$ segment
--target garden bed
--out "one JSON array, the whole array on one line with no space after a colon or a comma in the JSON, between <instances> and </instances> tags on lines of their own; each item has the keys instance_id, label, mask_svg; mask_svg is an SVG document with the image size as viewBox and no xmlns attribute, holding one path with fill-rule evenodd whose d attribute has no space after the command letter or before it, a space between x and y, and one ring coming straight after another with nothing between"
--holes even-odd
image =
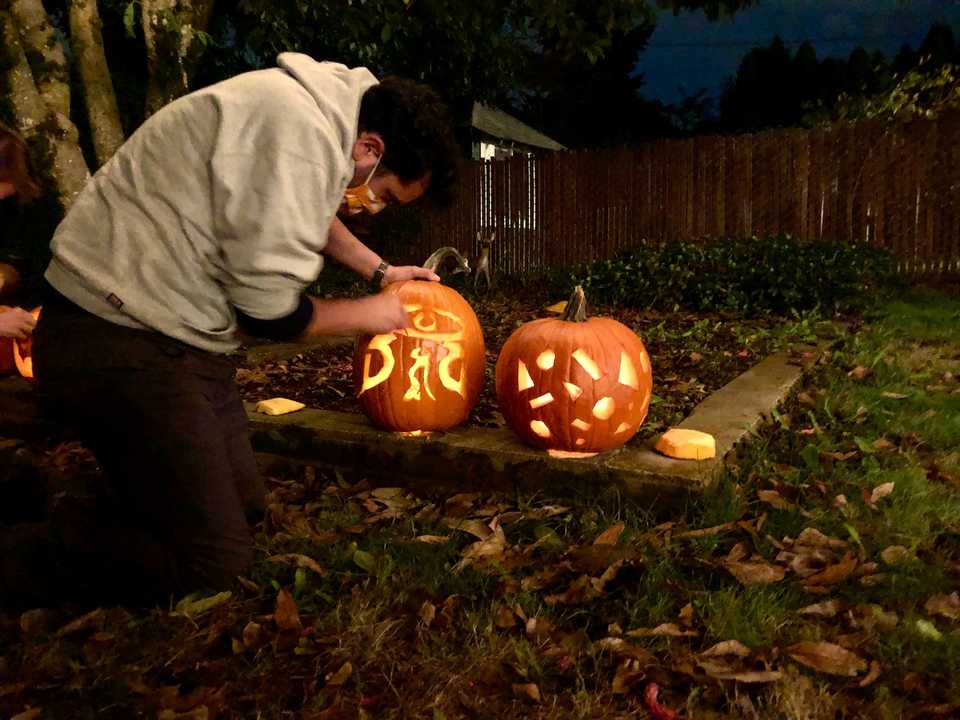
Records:
<instances>
[{"instance_id":1,"label":"garden bed","mask_svg":"<svg viewBox=\"0 0 960 720\"><path fill-rule=\"evenodd\" d=\"M627 325L643 339L653 363L654 388L649 417L630 444L639 445L687 417L696 405L771 353L784 333L785 320L776 318L745 319L732 315L621 309L599 306L590 308L591 315L611 315ZM352 366L353 346L347 342L306 350L289 358L266 360L249 356L236 375L244 399L253 402L272 397L287 397L318 409L355 413L361 412L353 389ZM474 295L465 292L483 327L487 351L485 385L466 427L500 428L504 423L497 406L494 388L494 369L498 352L512 332L523 323L551 315L544 307L550 304L540 286Z\"/></svg>"}]
</instances>

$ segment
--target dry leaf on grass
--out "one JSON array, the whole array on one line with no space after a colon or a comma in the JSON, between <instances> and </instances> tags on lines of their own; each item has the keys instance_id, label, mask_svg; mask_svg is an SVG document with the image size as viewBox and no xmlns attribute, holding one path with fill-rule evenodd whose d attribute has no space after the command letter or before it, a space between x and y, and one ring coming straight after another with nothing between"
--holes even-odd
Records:
<instances>
[{"instance_id":1,"label":"dry leaf on grass","mask_svg":"<svg viewBox=\"0 0 960 720\"><path fill-rule=\"evenodd\" d=\"M247 623L242 632L242 639L244 647L250 650L254 650L262 646L266 641L266 635L261 625L252 621Z\"/></svg>"},{"instance_id":2,"label":"dry leaf on grass","mask_svg":"<svg viewBox=\"0 0 960 720\"><path fill-rule=\"evenodd\" d=\"M866 676L859 681L858 687L863 688L867 687L875 682L880 676L882 671L882 667L878 661L874 660L870 662L869 670Z\"/></svg>"},{"instance_id":3,"label":"dry leaf on grass","mask_svg":"<svg viewBox=\"0 0 960 720\"><path fill-rule=\"evenodd\" d=\"M785 498L776 490L761 490L757 492L758 499L769 504L776 509L787 510L793 509L795 505Z\"/></svg>"},{"instance_id":4,"label":"dry leaf on grass","mask_svg":"<svg viewBox=\"0 0 960 720\"><path fill-rule=\"evenodd\" d=\"M867 663L860 656L833 643L823 642L805 641L792 645L786 649L787 655L799 663L823 673L852 677L867 669Z\"/></svg>"},{"instance_id":5,"label":"dry leaf on grass","mask_svg":"<svg viewBox=\"0 0 960 720\"><path fill-rule=\"evenodd\" d=\"M895 482L888 482L875 487L872 491L867 503L872 509L876 509L876 503L881 499L890 495L894 490L895 486Z\"/></svg>"},{"instance_id":6,"label":"dry leaf on grass","mask_svg":"<svg viewBox=\"0 0 960 720\"><path fill-rule=\"evenodd\" d=\"M501 629L510 629L516 627L517 623L517 618L513 610L505 606L501 606L498 610L495 617L495 625Z\"/></svg>"},{"instance_id":7,"label":"dry leaf on grass","mask_svg":"<svg viewBox=\"0 0 960 720\"><path fill-rule=\"evenodd\" d=\"M320 566L313 558L302 554L289 553L287 554L280 554L271 556L267 558L267 562L273 562L311 570L321 576L325 575L325 571Z\"/></svg>"},{"instance_id":8,"label":"dry leaf on grass","mask_svg":"<svg viewBox=\"0 0 960 720\"><path fill-rule=\"evenodd\" d=\"M465 548L462 554L462 560L453 568L454 572L459 572L468 566L479 562L493 560L501 557L505 551L507 546L506 539L502 529L498 525L494 532L486 539L473 543Z\"/></svg>"},{"instance_id":9,"label":"dry leaf on grass","mask_svg":"<svg viewBox=\"0 0 960 720\"><path fill-rule=\"evenodd\" d=\"M905 547L897 545L893 546L890 546L881 551L880 555L885 564L892 566L903 562L911 557L911 552Z\"/></svg>"},{"instance_id":10,"label":"dry leaf on grass","mask_svg":"<svg viewBox=\"0 0 960 720\"><path fill-rule=\"evenodd\" d=\"M858 564L858 559L854 553L849 552L838 562L828 566L819 572L807 577L805 582L807 586L827 586L839 583L850 577L856 569Z\"/></svg>"},{"instance_id":11,"label":"dry leaf on grass","mask_svg":"<svg viewBox=\"0 0 960 720\"><path fill-rule=\"evenodd\" d=\"M742 561L726 561L722 564L740 583L746 586L771 584L782 580L785 576L785 569L762 558L756 557L754 559Z\"/></svg>"},{"instance_id":12,"label":"dry leaf on grass","mask_svg":"<svg viewBox=\"0 0 960 720\"><path fill-rule=\"evenodd\" d=\"M738 640L728 640L717 643L699 654L699 658L706 658L728 656L734 656L743 658L748 657L751 653L750 649Z\"/></svg>"},{"instance_id":13,"label":"dry leaf on grass","mask_svg":"<svg viewBox=\"0 0 960 720\"><path fill-rule=\"evenodd\" d=\"M673 623L665 623L653 628L642 628L628 631L626 635L633 637L697 637L700 632L690 629L685 630Z\"/></svg>"},{"instance_id":14,"label":"dry leaf on grass","mask_svg":"<svg viewBox=\"0 0 960 720\"><path fill-rule=\"evenodd\" d=\"M960 592L956 591L948 595L946 594L937 594L928 599L924 606L927 613L933 616L941 616L953 620L960 620Z\"/></svg>"},{"instance_id":15,"label":"dry leaf on grass","mask_svg":"<svg viewBox=\"0 0 960 720\"><path fill-rule=\"evenodd\" d=\"M278 592L274 614L274 620L280 630L298 630L302 628L302 624L296 603L291 594L284 589L282 589Z\"/></svg>"},{"instance_id":16,"label":"dry leaf on grass","mask_svg":"<svg viewBox=\"0 0 960 720\"><path fill-rule=\"evenodd\" d=\"M431 601L425 601L418 612L418 616L425 627L429 628L433 622L436 616L436 607Z\"/></svg>"},{"instance_id":17,"label":"dry leaf on grass","mask_svg":"<svg viewBox=\"0 0 960 720\"><path fill-rule=\"evenodd\" d=\"M340 668L337 672L327 676L325 683L325 687L338 687L342 686L348 681L351 676L353 671L352 665L348 660Z\"/></svg>"},{"instance_id":18,"label":"dry leaf on grass","mask_svg":"<svg viewBox=\"0 0 960 720\"><path fill-rule=\"evenodd\" d=\"M538 686L536 683L528 683L526 684L513 684L512 687L513 693L516 697L528 699L536 703L540 703L543 700Z\"/></svg>"},{"instance_id":19,"label":"dry leaf on grass","mask_svg":"<svg viewBox=\"0 0 960 720\"><path fill-rule=\"evenodd\" d=\"M835 599L806 606L798 611L800 615L808 617L829 618L835 617L843 608L843 604L840 600Z\"/></svg>"},{"instance_id":20,"label":"dry leaf on grass","mask_svg":"<svg viewBox=\"0 0 960 720\"><path fill-rule=\"evenodd\" d=\"M616 545L626 525L621 521L609 527L594 540L594 545Z\"/></svg>"},{"instance_id":21,"label":"dry leaf on grass","mask_svg":"<svg viewBox=\"0 0 960 720\"><path fill-rule=\"evenodd\" d=\"M644 648L629 642L620 637L607 637L594 642L594 647L598 649L608 651L617 656L630 658L638 662L643 665L651 665L657 662L655 656Z\"/></svg>"}]
</instances>

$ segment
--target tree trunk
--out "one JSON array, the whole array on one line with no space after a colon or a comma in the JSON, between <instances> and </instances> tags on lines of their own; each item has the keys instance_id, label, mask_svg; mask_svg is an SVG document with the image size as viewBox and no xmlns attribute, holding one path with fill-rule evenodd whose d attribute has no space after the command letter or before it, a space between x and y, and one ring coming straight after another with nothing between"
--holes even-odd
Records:
<instances>
[{"instance_id":1,"label":"tree trunk","mask_svg":"<svg viewBox=\"0 0 960 720\"><path fill-rule=\"evenodd\" d=\"M27 143L34 168L45 186L55 194L65 212L89 179L89 172L78 143L78 132L67 116L47 106L39 91L22 45L17 24L9 12L0 9L0 116L4 116Z\"/></svg>"},{"instance_id":2,"label":"tree trunk","mask_svg":"<svg viewBox=\"0 0 960 720\"><path fill-rule=\"evenodd\" d=\"M41 0L10 0L9 9L16 23L18 32L26 53L35 86L47 107L67 118L70 118L70 97L69 70L63 48L55 35Z\"/></svg>"},{"instance_id":3,"label":"tree trunk","mask_svg":"<svg viewBox=\"0 0 960 720\"><path fill-rule=\"evenodd\" d=\"M97 164L104 165L124 141L124 136L117 101L104 50L101 30L102 25L98 11L96 0L69 0L69 18L71 45L82 81L84 96Z\"/></svg>"},{"instance_id":4,"label":"tree trunk","mask_svg":"<svg viewBox=\"0 0 960 720\"><path fill-rule=\"evenodd\" d=\"M197 38L197 32L207 31L215 0L141 0L142 23L146 45L149 77L145 112L148 117L165 105L188 91L192 77L203 52L203 45Z\"/></svg>"}]
</instances>

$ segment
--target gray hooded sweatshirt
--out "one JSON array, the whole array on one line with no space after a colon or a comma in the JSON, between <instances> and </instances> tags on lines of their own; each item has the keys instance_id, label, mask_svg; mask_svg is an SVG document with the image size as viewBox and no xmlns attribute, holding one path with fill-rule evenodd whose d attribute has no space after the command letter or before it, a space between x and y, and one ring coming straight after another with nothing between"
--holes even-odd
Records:
<instances>
[{"instance_id":1,"label":"gray hooded sweatshirt","mask_svg":"<svg viewBox=\"0 0 960 720\"><path fill-rule=\"evenodd\" d=\"M363 93L378 82L368 70L318 62L303 54L285 53L278 57L278 68L246 73L175 100L148 119L86 185L56 232L51 244L53 256L45 277L63 295L91 313L123 326L156 331L207 351L223 353L237 348L235 308L254 318L269 320L289 315L297 307L303 290L318 277L329 228L355 170L351 152L358 133L359 106Z\"/></svg>"}]
</instances>

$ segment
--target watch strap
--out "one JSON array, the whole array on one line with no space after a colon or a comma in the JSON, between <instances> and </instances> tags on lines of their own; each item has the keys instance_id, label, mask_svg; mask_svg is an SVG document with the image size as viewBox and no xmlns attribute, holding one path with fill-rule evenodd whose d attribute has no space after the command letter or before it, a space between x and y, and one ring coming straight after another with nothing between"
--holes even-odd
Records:
<instances>
[{"instance_id":1,"label":"watch strap","mask_svg":"<svg viewBox=\"0 0 960 720\"><path fill-rule=\"evenodd\" d=\"M381 261L371 278L370 283L370 288L372 292L378 292L381 290L381 286L385 273L389 266L387 262Z\"/></svg>"}]
</instances>

